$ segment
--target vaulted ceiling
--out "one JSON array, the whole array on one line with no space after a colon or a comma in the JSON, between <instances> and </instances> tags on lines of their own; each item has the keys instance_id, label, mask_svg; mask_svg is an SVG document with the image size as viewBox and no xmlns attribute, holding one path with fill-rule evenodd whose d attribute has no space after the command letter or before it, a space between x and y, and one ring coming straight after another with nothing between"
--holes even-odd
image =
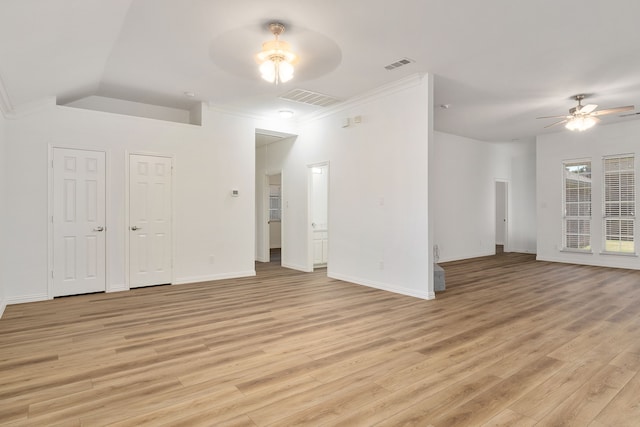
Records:
<instances>
[{"instance_id":1,"label":"vaulted ceiling","mask_svg":"<svg viewBox=\"0 0 640 427\"><path fill-rule=\"evenodd\" d=\"M540 133L566 131L561 127L543 129L551 121L535 120L538 116L564 114L575 104L569 97L581 93L593 94L586 101L604 108L634 104L640 106L640 3L636 0L543 0L527 1L501 0L326 0L320 1L288 0L3 0L0 4L0 83L4 108L14 110L54 95L61 104L96 95L185 109L199 101L233 111L269 117L281 109L293 110L298 118L322 108L279 98L295 88L317 92L344 100L415 73L427 72L435 75L435 129L492 142L528 139ZM261 81L254 58L262 43L272 38L266 26L271 21L283 22L287 28L282 37L300 57L294 80L277 86ZM384 66L406 57L412 63L388 72ZM602 118L605 123L639 118L614 115Z\"/></svg>"}]
</instances>

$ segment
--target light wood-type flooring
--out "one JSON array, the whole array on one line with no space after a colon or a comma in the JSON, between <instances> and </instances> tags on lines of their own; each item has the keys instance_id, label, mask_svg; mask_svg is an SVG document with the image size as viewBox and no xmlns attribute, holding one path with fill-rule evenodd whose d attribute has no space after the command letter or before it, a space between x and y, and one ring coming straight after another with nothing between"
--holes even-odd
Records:
<instances>
[{"instance_id":1,"label":"light wood-type flooring","mask_svg":"<svg viewBox=\"0 0 640 427\"><path fill-rule=\"evenodd\" d=\"M274 264L258 264L258 277L187 285L146 288L119 293L86 295L7 307L0 324L0 425L57 425L284 426L405 426L640 426L640 272L534 261L533 255L503 254L496 256L444 264L447 289L430 302L326 278L326 270L304 273L283 269Z\"/></svg>"}]
</instances>

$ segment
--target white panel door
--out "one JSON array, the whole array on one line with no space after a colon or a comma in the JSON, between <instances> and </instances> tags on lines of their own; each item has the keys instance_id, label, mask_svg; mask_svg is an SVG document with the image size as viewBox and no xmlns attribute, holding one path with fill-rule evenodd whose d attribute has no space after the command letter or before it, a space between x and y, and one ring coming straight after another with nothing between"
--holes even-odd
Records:
<instances>
[{"instance_id":1,"label":"white panel door","mask_svg":"<svg viewBox=\"0 0 640 427\"><path fill-rule=\"evenodd\" d=\"M170 283L172 279L172 244L171 227L172 160L166 157L139 155L130 155L129 162L130 169L129 182L129 215L130 235L129 266L129 284L130 288Z\"/></svg>"},{"instance_id":2,"label":"white panel door","mask_svg":"<svg viewBox=\"0 0 640 427\"><path fill-rule=\"evenodd\" d=\"M53 296L71 295L102 291L106 291L105 258L105 152L55 148L53 155Z\"/></svg>"}]
</instances>

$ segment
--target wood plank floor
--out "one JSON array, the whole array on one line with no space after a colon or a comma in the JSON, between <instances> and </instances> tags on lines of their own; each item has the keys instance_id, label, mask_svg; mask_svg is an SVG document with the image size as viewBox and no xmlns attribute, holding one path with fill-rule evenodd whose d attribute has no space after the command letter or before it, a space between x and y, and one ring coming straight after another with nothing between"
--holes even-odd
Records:
<instances>
[{"instance_id":1,"label":"wood plank floor","mask_svg":"<svg viewBox=\"0 0 640 427\"><path fill-rule=\"evenodd\" d=\"M640 426L640 271L634 271L538 262L531 255L503 254L496 256L444 264L448 289L430 302L326 278L324 270L309 274L283 269L273 264L258 264L258 277L197 284L138 289L123 293L87 295L8 307L0 323L0 424L5 425L52 425L291 426L295 425L388 426L412 425L419 426Z\"/></svg>"}]
</instances>

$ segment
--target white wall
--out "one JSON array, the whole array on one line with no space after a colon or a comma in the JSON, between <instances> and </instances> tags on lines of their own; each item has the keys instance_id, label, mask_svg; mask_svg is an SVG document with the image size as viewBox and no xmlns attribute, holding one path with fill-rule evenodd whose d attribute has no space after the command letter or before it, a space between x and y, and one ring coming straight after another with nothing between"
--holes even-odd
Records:
<instances>
[{"instance_id":1,"label":"white wall","mask_svg":"<svg viewBox=\"0 0 640 427\"><path fill-rule=\"evenodd\" d=\"M500 144L500 148L507 151L509 157L510 175L508 202L509 221L508 228L508 249L513 252L532 253L537 253L537 229L536 206L536 146L535 141L525 141Z\"/></svg>"},{"instance_id":2,"label":"white wall","mask_svg":"<svg viewBox=\"0 0 640 427\"><path fill-rule=\"evenodd\" d=\"M5 121L4 115L0 111L0 315L1 317L6 306L5 291L6 283L5 275L7 252L9 248L6 242L5 230L6 222L6 200L5 196L6 170L6 157L5 152L6 148Z\"/></svg>"},{"instance_id":3,"label":"white wall","mask_svg":"<svg viewBox=\"0 0 640 427\"><path fill-rule=\"evenodd\" d=\"M252 120L205 110L203 114L203 127L52 105L27 115L6 121L6 156L12 162L5 162L6 176L11 178L2 201L7 226L5 243L12 248L7 253L4 271L5 295L8 303L41 300L47 297L48 263L47 241L48 159L50 146L106 150L107 154L108 209L107 214L107 285L110 290L126 289L125 252L125 171L128 152L169 155L174 156L174 242L175 246L174 283L183 283L254 274L254 210L255 133L256 123ZM231 189L240 190L240 197L231 198Z\"/></svg>"},{"instance_id":4,"label":"white wall","mask_svg":"<svg viewBox=\"0 0 640 427\"><path fill-rule=\"evenodd\" d=\"M535 157L535 144L531 142L507 143L490 143L435 131L433 182L433 206L431 211L434 216L434 245L438 245L440 262L491 255L495 253L495 180L507 181L509 186L508 203L509 220L506 251L523 252L535 252Z\"/></svg>"},{"instance_id":5,"label":"white wall","mask_svg":"<svg viewBox=\"0 0 640 427\"><path fill-rule=\"evenodd\" d=\"M284 206L282 263L286 266L306 271L312 268L308 203L308 165L329 161L329 226L330 230L328 276L352 282L424 298L433 297L433 285L430 276L428 221L428 143L430 110L432 105L431 76L414 77L350 102L339 110L318 118L300 123L299 135L295 142L285 141L269 145L263 169L282 168ZM360 116L363 122L343 128L343 118Z\"/></svg>"},{"instance_id":6,"label":"white wall","mask_svg":"<svg viewBox=\"0 0 640 427\"><path fill-rule=\"evenodd\" d=\"M603 249L602 226L602 156L634 153L636 160L636 171L638 175L640 160L640 121L635 120L616 124L599 125L585 132L562 131L557 133L537 137L537 178L538 202L537 207L538 227L538 259L562 262L636 269L640 269L640 263L636 256L604 255L600 253ZM562 161L587 158L592 160L592 241L593 254L562 252ZM636 243L640 238L640 227L636 226ZM636 185L636 200L640 200L640 188Z\"/></svg>"}]
</instances>

